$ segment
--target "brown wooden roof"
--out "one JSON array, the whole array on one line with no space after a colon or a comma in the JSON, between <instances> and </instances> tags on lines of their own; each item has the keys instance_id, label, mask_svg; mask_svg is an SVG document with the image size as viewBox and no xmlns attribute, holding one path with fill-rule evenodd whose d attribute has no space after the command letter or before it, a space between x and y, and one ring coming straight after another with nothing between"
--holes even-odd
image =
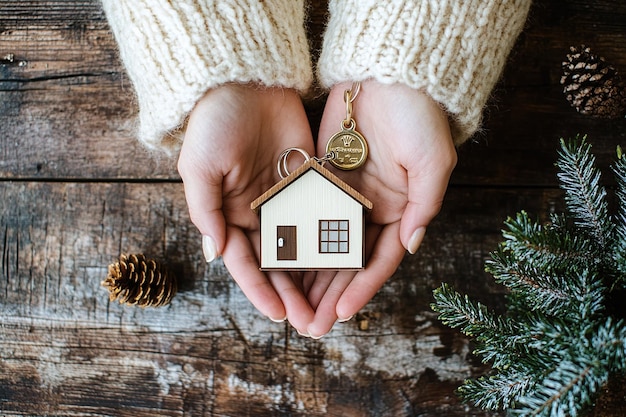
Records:
<instances>
[{"instance_id":1,"label":"brown wooden roof","mask_svg":"<svg viewBox=\"0 0 626 417\"><path fill-rule=\"evenodd\" d=\"M367 210L371 210L373 206L372 202L365 197L315 160L312 158L306 162L286 177L277 183L267 191L256 199L251 204L251 209L257 212L259 207L305 173L311 169L314 169L336 186L364 206Z\"/></svg>"}]
</instances>

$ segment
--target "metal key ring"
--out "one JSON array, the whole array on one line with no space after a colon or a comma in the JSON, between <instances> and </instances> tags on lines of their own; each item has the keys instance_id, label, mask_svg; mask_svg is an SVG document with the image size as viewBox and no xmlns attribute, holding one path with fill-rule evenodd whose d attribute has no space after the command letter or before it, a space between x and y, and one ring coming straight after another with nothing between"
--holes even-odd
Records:
<instances>
[{"instance_id":1,"label":"metal key ring","mask_svg":"<svg viewBox=\"0 0 626 417\"><path fill-rule=\"evenodd\" d=\"M360 92L361 84L360 82L354 82L352 85L350 90L346 90L350 92L350 101L352 102L355 100L359 93Z\"/></svg>"},{"instance_id":2,"label":"metal key ring","mask_svg":"<svg viewBox=\"0 0 626 417\"><path fill-rule=\"evenodd\" d=\"M358 95L360 91L360 86L361 88L360 82L354 82L350 89L344 91L344 101L346 105L346 117L343 123L344 126L349 125L352 119L353 108L353 104L352 104Z\"/></svg>"},{"instance_id":3,"label":"metal key ring","mask_svg":"<svg viewBox=\"0 0 626 417\"><path fill-rule=\"evenodd\" d=\"M279 175L282 179L286 178L290 174L287 163L289 154L293 151L297 151L305 158L305 162L307 162L311 159L309 154L304 150L300 148L295 147L291 147L284 150L280 155L278 159L277 166L277 170Z\"/></svg>"}]
</instances>

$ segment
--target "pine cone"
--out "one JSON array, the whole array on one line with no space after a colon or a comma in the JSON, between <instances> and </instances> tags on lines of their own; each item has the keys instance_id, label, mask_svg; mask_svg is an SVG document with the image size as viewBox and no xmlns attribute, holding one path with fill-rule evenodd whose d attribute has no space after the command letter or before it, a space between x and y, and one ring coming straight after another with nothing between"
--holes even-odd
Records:
<instances>
[{"instance_id":1,"label":"pine cone","mask_svg":"<svg viewBox=\"0 0 626 417\"><path fill-rule=\"evenodd\" d=\"M157 307L167 305L175 294L177 290L176 278L164 267L155 261L147 258L142 254L133 254L129 255L121 254L118 262L109 265L107 278L101 284L108 288L111 302L119 298L120 304L135 305L142 307Z\"/></svg>"},{"instance_id":2,"label":"pine cone","mask_svg":"<svg viewBox=\"0 0 626 417\"><path fill-rule=\"evenodd\" d=\"M581 114L599 118L612 119L623 117L626 113L626 92L624 83L614 67L606 63L604 59L592 53L590 49L583 45L579 48L570 47L571 53L567 55L567 61L562 62L563 75L560 82L564 87L563 91L571 105Z\"/></svg>"}]
</instances>

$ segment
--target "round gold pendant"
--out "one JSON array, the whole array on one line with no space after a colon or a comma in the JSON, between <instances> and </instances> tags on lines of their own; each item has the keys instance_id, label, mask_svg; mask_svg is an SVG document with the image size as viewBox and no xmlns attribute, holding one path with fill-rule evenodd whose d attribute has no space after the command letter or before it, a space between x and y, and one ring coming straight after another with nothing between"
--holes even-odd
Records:
<instances>
[{"instance_id":1,"label":"round gold pendant","mask_svg":"<svg viewBox=\"0 0 626 417\"><path fill-rule=\"evenodd\" d=\"M367 159L368 153L368 147L365 138L358 132L352 129L345 129L345 128L331 137L328 142L326 148L326 153L332 153L333 157L330 159L330 163L338 169L347 170L353 170L363 165Z\"/></svg>"}]
</instances>

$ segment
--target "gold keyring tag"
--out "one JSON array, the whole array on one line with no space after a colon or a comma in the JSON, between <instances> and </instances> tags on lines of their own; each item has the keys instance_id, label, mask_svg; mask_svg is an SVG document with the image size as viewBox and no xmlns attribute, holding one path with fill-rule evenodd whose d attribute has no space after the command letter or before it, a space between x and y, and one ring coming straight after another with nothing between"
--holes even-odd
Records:
<instances>
[{"instance_id":1,"label":"gold keyring tag","mask_svg":"<svg viewBox=\"0 0 626 417\"><path fill-rule=\"evenodd\" d=\"M356 126L355 120L351 118L349 126L345 126L345 120L341 124L341 131L332 136L327 143L326 148L326 154L332 153L334 157L328 161L335 167L342 170L353 170L358 168L364 164L368 155L368 147L367 142L363 136L355 130Z\"/></svg>"}]
</instances>

